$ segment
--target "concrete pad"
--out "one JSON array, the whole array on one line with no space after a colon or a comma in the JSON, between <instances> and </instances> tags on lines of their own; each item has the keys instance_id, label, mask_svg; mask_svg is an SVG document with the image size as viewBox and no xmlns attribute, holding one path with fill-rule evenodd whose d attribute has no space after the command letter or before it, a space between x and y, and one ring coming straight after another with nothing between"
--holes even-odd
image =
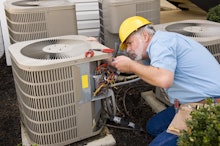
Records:
<instances>
[{"instance_id":1,"label":"concrete pad","mask_svg":"<svg viewBox=\"0 0 220 146\"><path fill-rule=\"evenodd\" d=\"M145 100L147 104L151 107L154 112L157 113L165 109L166 108L165 104L164 104L158 100L152 90L144 92L142 92L141 95Z\"/></svg>"},{"instance_id":2,"label":"concrete pad","mask_svg":"<svg viewBox=\"0 0 220 146\"><path fill-rule=\"evenodd\" d=\"M112 146L116 145L116 141L115 140L111 134L107 134L105 137L95 140L86 144L86 146Z\"/></svg>"},{"instance_id":3,"label":"concrete pad","mask_svg":"<svg viewBox=\"0 0 220 146\"><path fill-rule=\"evenodd\" d=\"M22 142L22 146L30 146L34 144L30 139L26 131L22 122L21 123L21 134Z\"/></svg>"},{"instance_id":4,"label":"concrete pad","mask_svg":"<svg viewBox=\"0 0 220 146\"><path fill-rule=\"evenodd\" d=\"M103 127L104 131L107 134L103 137L104 136L97 138L95 138L95 136L90 139L91 138L87 138L86 140L79 141L81 142L75 142L77 143L76 146L104 146L115 146L116 144L116 142L114 138L109 132L107 127ZM25 146L30 146L34 144L29 137L22 122L21 123L21 131L22 145ZM70 144L75 146L75 143Z\"/></svg>"},{"instance_id":5,"label":"concrete pad","mask_svg":"<svg viewBox=\"0 0 220 146\"><path fill-rule=\"evenodd\" d=\"M160 0L160 6L161 8L170 9L179 9L177 7L166 0Z\"/></svg>"},{"instance_id":6,"label":"concrete pad","mask_svg":"<svg viewBox=\"0 0 220 146\"><path fill-rule=\"evenodd\" d=\"M203 11L198 10L194 9L196 10L183 11L178 9L176 10L170 10L164 11L160 11L160 22L161 24L164 23L179 21L183 20L194 19L200 19L205 20L207 16L207 13Z\"/></svg>"}]
</instances>

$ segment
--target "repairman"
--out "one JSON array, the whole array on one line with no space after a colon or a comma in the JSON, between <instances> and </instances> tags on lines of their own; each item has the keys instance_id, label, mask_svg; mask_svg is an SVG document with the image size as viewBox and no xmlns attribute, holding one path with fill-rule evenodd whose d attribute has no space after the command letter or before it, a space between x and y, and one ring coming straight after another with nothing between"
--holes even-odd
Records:
<instances>
[{"instance_id":1,"label":"repairman","mask_svg":"<svg viewBox=\"0 0 220 146\"><path fill-rule=\"evenodd\" d=\"M174 100L177 99L180 103L203 102L207 97L212 97L215 102L220 102L220 66L218 62L206 48L194 40L186 36L177 33L171 32L155 31L151 22L144 18L139 16L134 16L124 20L121 25L119 31L119 35L121 42L120 47L123 51L125 48L128 56L117 56L112 63L112 64L118 71L126 73L134 73L143 80L150 84L164 89L169 98L170 102L174 104ZM167 132L166 130L175 115L175 108L171 106L153 116L147 123L146 126L148 133L155 137L149 146L173 146L177 145L178 136Z\"/></svg>"}]
</instances>

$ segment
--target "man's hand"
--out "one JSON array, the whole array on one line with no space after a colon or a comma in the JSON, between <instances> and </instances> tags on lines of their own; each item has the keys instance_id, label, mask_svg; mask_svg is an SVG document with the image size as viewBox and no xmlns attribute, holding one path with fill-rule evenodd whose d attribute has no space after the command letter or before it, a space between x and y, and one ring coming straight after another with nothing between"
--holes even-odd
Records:
<instances>
[{"instance_id":1,"label":"man's hand","mask_svg":"<svg viewBox=\"0 0 220 146\"><path fill-rule=\"evenodd\" d=\"M99 42L95 37L89 37L88 36L87 41Z\"/></svg>"},{"instance_id":2,"label":"man's hand","mask_svg":"<svg viewBox=\"0 0 220 146\"><path fill-rule=\"evenodd\" d=\"M130 67L130 66L133 61L133 59L132 61L129 57L123 56L119 56L115 58L114 58L112 63L110 64L118 70L118 71L126 73L130 73L131 72Z\"/></svg>"}]
</instances>

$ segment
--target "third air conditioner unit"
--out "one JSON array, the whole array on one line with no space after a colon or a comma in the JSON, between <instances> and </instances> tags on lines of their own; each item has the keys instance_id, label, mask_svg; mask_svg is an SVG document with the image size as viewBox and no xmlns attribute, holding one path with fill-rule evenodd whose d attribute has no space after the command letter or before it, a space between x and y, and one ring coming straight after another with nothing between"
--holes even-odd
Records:
<instances>
[{"instance_id":1,"label":"third air conditioner unit","mask_svg":"<svg viewBox=\"0 0 220 146\"><path fill-rule=\"evenodd\" d=\"M176 32L182 34L191 38L197 41L206 47L213 55L217 60L220 64L220 23L215 22L207 20L181 20L183 21L179 21L161 24L154 25L154 28L157 30L167 31L172 32ZM157 87L156 88L156 96L159 100L168 105L170 105L168 98L165 92L161 88Z\"/></svg>"},{"instance_id":2,"label":"third air conditioner unit","mask_svg":"<svg viewBox=\"0 0 220 146\"><path fill-rule=\"evenodd\" d=\"M154 25L154 28L157 30L167 31L172 32L176 32L182 34L191 38L197 41L206 47L215 57L218 61L219 63L220 61L220 23L215 22L207 20L185 20L181 21L167 23Z\"/></svg>"}]
</instances>

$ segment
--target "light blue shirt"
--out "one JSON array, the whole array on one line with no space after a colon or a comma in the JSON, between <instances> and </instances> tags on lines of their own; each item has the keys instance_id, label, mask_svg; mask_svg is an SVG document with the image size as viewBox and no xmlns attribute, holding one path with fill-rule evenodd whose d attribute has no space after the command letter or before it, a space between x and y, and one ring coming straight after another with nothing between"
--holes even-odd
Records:
<instances>
[{"instance_id":1,"label":"light blue shirt","mask_svg":"<svg viewBox=\"0 0 220 146\"><path fill-rule=\"evenodd\" d=\"M220 96L220 65L210 52L204 47L199 43L183 35L171 32L167 32L157 31L148 46L147 50L150 60L150 65L152 66L169 70L174 73L174 81L171 87L165 89L165 90L172 104L175 98L179 100L181 102L179 103L197 102L202 100L208 97L215 97Z\"/></svg>"}]
</instances>

